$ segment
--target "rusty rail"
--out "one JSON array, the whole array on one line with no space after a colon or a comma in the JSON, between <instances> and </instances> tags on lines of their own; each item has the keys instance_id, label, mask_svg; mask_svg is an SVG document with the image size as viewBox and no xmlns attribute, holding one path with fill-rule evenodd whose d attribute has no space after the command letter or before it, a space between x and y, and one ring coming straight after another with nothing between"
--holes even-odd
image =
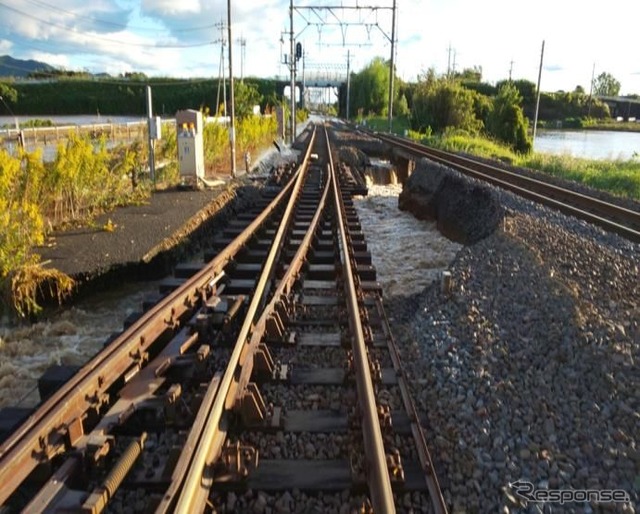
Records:
<instances>
[{"instance_id":1,"label":"rusty rail","mask_svg":"<svg viewBox=\"0 0 640 514\"><path fill-rule=\"evenodd\" d=\"M308 164L310 152L315 136L315 129L304 160L300 168L289 203L282 218L251 300L246 316L241 328L209 414L197 448L194 453L194 459L189 469L175 506L175 512L187 514L204 510L210 486L203 478L206 466L217 458L222 448L222 439L219 435L221 419L225 410L233 407L238 389L236 378L238 367L244 368L251 360L251 353L247 349L247 339L253 327L256 314L266 292L266 286L273 273L273 266L280 251L284 235L288 227L295 204L294 200L300 191Z\"/></svg>"},{"instance_id":2,"label":"rusty rail","mask_svg":"<svg viewBox=\"0 0 640 514\"><path fill-rule=\"evenodd\" d=\"M335 175L332 157L329 153L329 164L333 178L334 203L338 229L343 271L345 278L344 283L345 293L349 315L349 322L352 335L352 343L358 400L362 412L364 445L366 454L367 478L372 503L375 513L395 513L394 500L380 425L378 415L377 407L362 324L359 312L358 299L351 257L349 250L350 246L346 229L339 185Z\"/></svg>"},{"instance_id":3,"label":"rusty rail","mask_svg":"<svg viewBox=\"0 0 640 514\"><path fill-rule=\"evenodd\" d=\"M362 442L359 431L354 433L363 445L366 485L374 512L395 513L394 497L391 484L402 486L404 479L401 463L386 455L370 362L362 313L371 302L365 304L352 243L360 239L347 228L348 196L343 196L331 153L327 127L323 128L329 164L309 169L313 143L322 150L314 129L303 162L270 206L205 267L153 308L95 358L36 412L0 449L1 505L34 467L55 454L70 450L46 484L33 498L26 509L37 511L58 508L79 497L74 482L84 468L79 458L91 440L92 444L108 433L148 400L155 406L155 391L173 383L167 391L186 386L164 376L172 362L200 343L199 351L188 353L202 365L186 388L195 388L199 408L190 402L188 423L176 427L188 430L179 456L170 457L163 472L154 479L152 504L158 513L206 511L216 499L210 495L212 484L230 479L218 471L246 458L247 467L231 468L231 476L241 485L248 476L248 469L257 464L257 449L250 460L246 455L250 447L225 447L229 422L238 413L249 426L269 431L283 426L279 407L268 411L257 386L264 377L287 381L287 367L275 367L268 345L272 342L297 343L296 331L289 332L288 323L295 325L299 302L298 285L304 290L303 266L316 257L308 256L317 236L339 252L331 257L337 273L342 272L340 306L346 301L355 376L356 397L362 418ZM261 270L240 328L234 321L232 347L223 351L226 370L214 373L220 356L207 360L209 353L208 326L201 319L222 291L216 286L231 270L228 265L275 209L280 220L266 257L261 254ZM430 494L436 513L447 513L417 413L390 332L379 295L374 302L380 308L393 363L427 486L419 489ZM113 497L144 444L144 433L140 442L132 443L114 470L79 502L87 511L100 512ZM276 281L276 263L283 260L285 233L295 229L296 253ZM306 234L293 221L297 200L308 192L314 203L305 202L301 212ZM84 422L88 408L108 405L108 412L100 421ZM230 296L232 307L225 307L226 317L245 310L244 297ZM126 383L114 400L106 395L122 376ZM335 225L327 235L322 222L328 210ZM159 335L172 335L171 341L163 347L152 346ZM351 480L360 488L365 485L359 473L351 467ZM174 424L178 411L171 408L167 423ZM170 397L164 394L162 401L176 401L180 393ZM48 451L38 454L31 450L38 445ZM416 465L413 458L411 467L414 484ZM313 180L302 189L310 172ZM115 371L100 368L113 366L115 358ZM338 331L344 337L345 326ZM82 396L71 395L76 389ZM153 424L144 430L155 430Z\"/></svg>"}]
</instances>

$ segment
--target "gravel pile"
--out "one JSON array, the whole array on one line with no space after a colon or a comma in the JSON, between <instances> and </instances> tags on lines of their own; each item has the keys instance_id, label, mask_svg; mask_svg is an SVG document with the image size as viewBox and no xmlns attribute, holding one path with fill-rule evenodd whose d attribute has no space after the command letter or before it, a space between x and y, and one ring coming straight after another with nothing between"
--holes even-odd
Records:
<instances>
[{"instance_id":1,"label":"gravel pile","mask_svg":"<svg viewBox=\"0 0 640 514\"><path fill-rule=\"evenodd\" d=\"M444 494L452 512L639 512L640 479L640 271L640 247L581 222L501 191L498 195L507 212L503 224L494 234L476 244L462 249L452 264L453 286L448 296L435 284L411 298L387 302L394 331L401 350L404 364L413 379L415 405L428 417L427 437ZM517 480L528 481L538 489L624 489L631 499L626 504L568 503L528 503L509 485Z\"/></svg>"}]
</instances>

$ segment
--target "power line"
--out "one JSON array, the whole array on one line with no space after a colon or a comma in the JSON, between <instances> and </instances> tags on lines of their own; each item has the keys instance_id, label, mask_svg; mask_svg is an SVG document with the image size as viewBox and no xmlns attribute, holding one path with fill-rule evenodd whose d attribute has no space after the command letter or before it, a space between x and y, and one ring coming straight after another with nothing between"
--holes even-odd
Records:
<instances>
[{"instance_id":1,"label":"power line","mask_svg":"<svg viewBox=\"0 0 640 514\"><path fill-rule=\"evenodd\" d=\"M152 27L132 26L125 24L104 20L95 17L78 14L38 0L25 0L31 3L39 6L47 8L55 12L58 12L70 15L78 18L113 26L120 28L127 28L131 30L148 31L154 31L158 30ZM179 28L172 28L171 32L187 32L204 30L208 30L214 27L216 25L204 25L206 26Z\"/></svg>"},{"instance_id":2,"label":"power line","mask_svg":"<svg viewBox=\"0 0 640 514\"><path fill-rule=\"evenodd\" d=\"M213 41L204 42L202 43L173 45L165 44L136 43L117 40L77 31L66 26L42 19L0 2L0 6L37 21L44 24L56 27L74 34L92 38L112 43L125 44L123 45L150 48L188 48L206 46L213 44Z\"/></svg>"}]
</instances>

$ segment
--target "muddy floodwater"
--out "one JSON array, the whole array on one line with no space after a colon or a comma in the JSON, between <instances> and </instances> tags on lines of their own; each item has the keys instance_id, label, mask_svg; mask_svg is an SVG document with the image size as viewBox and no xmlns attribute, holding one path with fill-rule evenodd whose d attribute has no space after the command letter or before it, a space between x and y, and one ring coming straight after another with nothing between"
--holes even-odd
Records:
<instances>
[{"instance_id":1,"label":"muddy floodwater","mask_svg":"<svg viewBox=\"0 0 640 514\"><path fill-rule=\"evenodd\" d=\"M372 264L376 267L378 280L382 285L385 296L410 295L420 291L434 280L439 279L440 272L447 268L462 245L450 241L439 233L434 222L417 220L412 214L398 209L398 196L402 189L402 185L370 185L368 197L355 197L354 201L372 258Z\"/></svg>"},{"instance_id":2,"label":"muddy floodwater","mask_svg":"<svg viewBox=\"0 0 640 514\"><path fill-rule=\"evenodd\" d=\"M82 365L100 350L107 339L113 333L122 329L124 319L130 314L140 310L145 296L157 291L158 282L130 284L109 292L99 298L89 299L58 313L47 320L19 327L0 325L0 407L13 406L29 407L38 404L37 379L52 365Z\"/></svg>"},{"instance_id":3,"label":"muddy floodwater","mask_svg":"<svg viewBox=\"0 0 640 514\"><path fill-rule=\"evenodd\" d=\"M13 406L29 407L38 404L37 379L52 365L82 365L100 350L110 334L121 330L123 320L130 314L139 310L145 297L157 291L158 282L129 284L94 299L88 299L43 321L22 327L0 326L0 407ZM434 223L417 220L411 214L398 210L398 195L402 189L400 185L371 185L368 196L355 198L355 203L378 276L386 297L397 295L408 295L418 292L438 278L440 271L447 268L461 246L441 236Z\"/></svg>"}]
</instances>

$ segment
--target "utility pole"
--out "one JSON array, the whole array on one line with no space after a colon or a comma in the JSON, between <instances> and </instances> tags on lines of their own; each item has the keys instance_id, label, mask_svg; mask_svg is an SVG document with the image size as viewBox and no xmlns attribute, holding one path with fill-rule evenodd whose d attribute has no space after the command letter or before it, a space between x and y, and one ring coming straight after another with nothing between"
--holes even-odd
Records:
<instances>
[{"instance_id":1,"label":"utility pole","mask_svg":"<svg viewBox=\"0 0 640 514\"><path fill-rule=\"evenodd\" d=\"M509 82L513 81L512 80L512 75L513 65L514 63L513 58L510 62L509 75Z\"/></svg>"},{"instance_id":2,"label":"utility pole","mask_svg":"<svg viewBox=\"0 0 640 514\"><path fill-rule=\"evenodd\" d=\"M540 92L541 82L541 76L543 64L545 41L543 40L542 44L540 62L538 78L537 87L537 96L535 114L534 118L533 135L533 144L535 144L536 133L537 131L537 124L539 109L540 98L541 90Z\"/></svg>"},{"instance_id":3,"label":"utility pole","mask_svg":"<svg viewBox=\"0 0 640 514\"><path fill-rule=\"evenodd\" d=\"M241 46L241 82L244 82L244 68L246 53L246 40L245 38L241 36L238 40Z\"/></svg>"},{"instance_id":4,"label":"utility pole","mask_svg":"<svg viewBox=\"0 0 640 514\"><path fill-rule=\"evenodd\" d=\"M307 93L306 88L306 62L305 64L306 49L303 49L302 56L301 55L302 63L302 85L300 103L301 101L301 108L304 109L306 108L306 97Z\"/></svg>"},{"instance_id":5,"label":"utility pole","mask_svg":"<svg viewBox=\"0 0 640 514\"><path fill-rule=\"evenodd\" d=\"M593 64L591 80L590 87L589 95L588 110L588 117L590 117L591 108L592 102L592 98L594 82L595 74L595 67L596 63L594 62Z\"/></svg>"},{"instance_id":6,"label":"utility pole","mask_svg":"<svg viewBox=\"0 0 640 514\"><path fill-rule=\"evenodd\" d=\"M295 87L295 68L296 64L294 42L293 16L294 12L293 4L293 0L290 0L290 53L289 57L290 75L290 96L291 94L290 103L290 107L291 111L290 116L290 141L292 145L295 138L295 118L296 114Z\"/></svg>"},{"instance_id":7,"label":"utility pole","mask_svg":"<svg viewBox=\"0 0 640 514\"><path fill-rule=\"evenodd\" d=\"M347 80L346 103L346 120L349 121L350 115L350 52L348 49L347 60Z\"/></svg>"},{"instance_id":8,"label":"utility pole","mask_svg":"<svg viewBox=\"0 0 640 514\"><path fill-rule=\"evenodd\" d=\"M220 89L222 85L223 107L223 115L227 116L228 113L227 108L226 82L225 69L225 51L226 42L224 32L225 26L221 19L221 22L215 25L220 29L220 37L216 42L221 43L220 52L219 79L216 99L215 116L218 117L219 105Z\"/></svg>"},{"instance_id":9,"label":"utility pole","mask_svg":"<svg viewBox=\"0 0 640 514\"><path fill-rule=\"evenodd\" d=\"M230 117L229 134L231 157L231 176L235 178L236 176L236 149L235 126L234 83L233 76L232 27L231 0L227 0L228 31L229 53L229 67L230 89Z\"/></svg>"},{"instance_id":10,"label":"utility pole","mask_svg":"<svg viewBox=\"0 0 640 514\"><path fill-rule=\"evenodd\" d=\"M393 107L394 85L395 50L396 32L396 0L393 0L392 13L391 49L390 70L389 99L388 104L388 123L389 133L393 132L392 131Z\"/></svg>"},{"instance_id":11,"label":"utility pole","mask_svg":"<svg viewBox=\"0 0 640 514\"><path fill-rule=\"evenodd\" d=\"M154 141L152 135L152 126L153 121L152 119L153 115L152 108L152 95L151 88L148 84L146 87L147 113L148 117L148 136L149 156L149 160L150 178L155 186L155 166Z\"/></svg>"},{"instance_id":12,"label":"utility pole","mask_svg":"<svg viewBox=\"0 0 640 514\"><path fill-rule=\"evenodd\" d=\"M452 49L451 44L450 42L447 50L448 54L447 73L447 78L450 78L451 72L451 57Z\"/></svg>"}]
</instances>

